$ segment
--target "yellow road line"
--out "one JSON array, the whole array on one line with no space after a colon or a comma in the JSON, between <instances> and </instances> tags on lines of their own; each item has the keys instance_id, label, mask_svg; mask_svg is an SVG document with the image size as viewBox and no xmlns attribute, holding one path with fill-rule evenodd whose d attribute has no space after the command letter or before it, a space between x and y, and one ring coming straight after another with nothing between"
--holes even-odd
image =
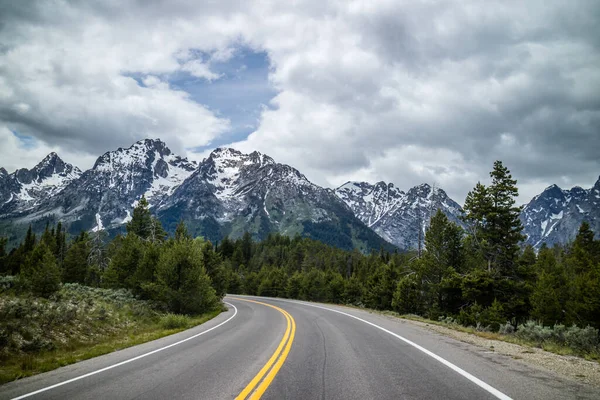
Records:
<instances>
[{"instance_id":1,"label":"yellow road line","mask_svg":"<svg viewBox=\"0 0 600 400\"><path fill-rule=\"evenodd\" d=\"M285 349L281 356L277 362L271 370L265 379L257 389L255 393L251 397L252 400L258 400L262 396L273 380L285 361L290 351L295 334L296 329L295 320L288 314L292 321L292 329L289 341L288 341Z\"/></svg>"},{"instance_id":2,"label":"yellow road line","mask_svg":"<svg viewBox=\"0 0 600 400\"><path fill-rule=\"evenodd\" d=\"M231 298L235 300L250 302L270 307L282 313L286 319L287 325L284 336L275 351L267 362L259 372L236 398L236 400L245 400L252 392L250 399L257 400L262 396L273 380L289 354L295 334L296 326L295 321L291 315L279 307L266 303L247 299L235 298ZM265 379L260 384L253 394L255 388L268 371L269 372Z\"/></svg>"}]
</instances>

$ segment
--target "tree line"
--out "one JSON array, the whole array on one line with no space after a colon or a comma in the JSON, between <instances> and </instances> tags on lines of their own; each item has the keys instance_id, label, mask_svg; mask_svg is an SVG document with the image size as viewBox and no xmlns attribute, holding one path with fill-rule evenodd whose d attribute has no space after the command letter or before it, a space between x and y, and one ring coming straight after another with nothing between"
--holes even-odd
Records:
<instances>
[{"instance_id":1,"label":"tree line","mask_svg":"<svg viewBox=\"0 0 600 400\"><path fill-rule=\"evenodd\" d=\"M0 273L18 275L23 289L44 296L51 295L61 282L78 282L93 286L128 288L140 298L153 300L170 311L181 313L197 313L216 307L225 292L348 304L420 315L434 320L450 317L465 325L480 325L495 330L508 322L514 326L532 319L549 326L556 324L600 327L600 245L587 223L583 223L574 241L565 245L543 246L537 254L531 246L521 247L524 238L515 199L519 192L509 170L499 161L494 164L489 187L479 183L467 195L464 210L465 229L453 223L439 210L431 219L424 234L424 247L421 252L390 252L383 249L366 254L334 248L312 239L271 234L264 241L256 242L248 232L238 239L223 238L218 244L190 236L181 222L173 237L168 237L158 220L152 216L143 197L135 209L126 233L107 242L103 231L82 233L67 243L63 226L48 227L37 241L30 229L22 244L7 254L0 241Z\"/></svg>"}]
</instances>

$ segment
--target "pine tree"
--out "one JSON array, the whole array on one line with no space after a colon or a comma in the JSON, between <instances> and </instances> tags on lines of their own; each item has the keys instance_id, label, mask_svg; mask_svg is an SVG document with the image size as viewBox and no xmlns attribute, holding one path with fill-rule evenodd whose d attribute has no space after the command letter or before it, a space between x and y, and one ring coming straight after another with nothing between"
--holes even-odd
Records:
<instances>
[{"instance_id":1,"label":"pine tree","mask_svg":"<svg viewBox=\"0 0 600 400\"><path fill-rule=\"evenodd\" d=\"M60 271L56 264L56 260L50 249L45 243L42 242L37 245L28 256L25 263L22 266L20 276L23 286L30 290L35 295L44 297L48 297L60 289Z\"/></svg>"},{"instance_id":2,"label":"pine tree","mask_svg":"<svg viewBox=\"0 0 600 400\"><path fill-rule=\"evenodd\" d=\"M470 240L473 249L476 249L487 262L489 271L491 268L491 259L490 250L486 235L486 231L488 219L493 206L488 189L482 184L478 182L473 190L468 193L465 202L463 219L467 224L469 230Z\"/></svg>"},{"instance_id":3,"label":"pine tree","mask_svg":"<svg viewBox=\"0 0 600 400\"><path fill-rule=\"evenodd\" d=\"M6 247L9 240L5 237L0 237L0 274L4 274L9 273L8 268L9 266L7 262L8 255L6 251Z\"/></svg>"},{"instance_id":4,"label":"pine tree","mask_svg":"<svg viewBox=\"0 0 600 400\"><path fill-rule=\"evenodd\" d=\"M567 278L564 268L557 260L553 250L548 248L544 245L540 250L534 269L537 271L537 280L533 287L533 291L531 297L531 304L532 306L531 317L547 325L551 325L564 322L565 318L564 312L568 295L567 282Z\"/></svg>"},{"instance_id":5,"label":"pine tree","mask_svg":"<svg viewBox=\"0 0 600 400\"><path fill-rule=\"evenodd\" d=\"M142 196L135 208L134 207L132 218L127 224L126 228L128 234L132 233L138 236L143 239L148 239L152 234L153 227L153 223L151 214L149 210L149 205L145 197L146 196Z\"/></svg>"},{"instance_id":6,"label":"pine tree","mask_svg":"<svg viewBox=\"0 0 600 400\"><path fill-rule=\"evenodd\" d=\"M205 243L199 239L195 239L201 241L202 244L199 244L201 247L203 255L204 266L208 274L211 279L212 285L216 292L217 296L222 297L225 295L228 287L228 275L224 268L221 256L214 249L211 243L207 241Z\"/></svg>"},{"instance_id":7,"label":"pine tree","mask_svg":"<svg viewBox=\"0 0 600 400\"><path fill-rule=\"evenodd\" d=\"M88 259L90 251L87 233L82 232L71 245L66 252L65 258L63 262L63 281L69 283L78 283L82 284L85 283L88 272Z\"/></svg>"},{"instance_id":8,"label":"pine tree","mask_svg":"<svg viewBox=\"0 0 600 400\"><path fill-rule=\"evenodd\" d=\"M419 276L422 282L423 289L426 297L426 309L430 314L447 309L442 288L442 283L447 276L463 269L464 260L461 236L461 229L456 225L449 221L446 215L439 209L436 214L431 218L431 222L425 236L425 251L419 263Z\"/></svg>"},{"instance_id":9,"label":"pine tree","mask_svg":"<svg viewBox=\"0 0 600 400\"><path fill-rule=\"evenodd\" d=\"M300 295L301 287L303 279L303 275L302 272L296 271L288 280L286 291L286 297L294 299L298 299Z\"/></svg>"},{"instance_id":10,"label":"pine tree","mask_svg":"<svg viewBox=\"0 0 600 400\"><path fill-rule=\"evenodd\" d=\"M156 217L152 216L151 219L149 240L154 243L159 242L164 242L168 236L161 223Z\"/></svg>"},{"instance_id":11,"label":"pine tree","mask_svg":"<svg viewBox=\"0 0 600 400\"><path fill-rule=\"evenodd\" d=\"M235 252L235 247L231 240L230 240L228 236L225 236L221 241L219 244L218 248L218 252L223 256L221 257L228 259L232 257L234 250Z\"/></svg>"},{"instance_id":12,"label":"pine tree","mask_svg":"<svg viewBox=\"0 0 600 400\"><path fill-rule=\"evenodd\" d=\"M507 277L514 277L516 264L519 252L519 243L525 238L522 234L523 227L519 218L521 208L515 205L515 199L518 195L518 190L516 186L517 181L513 179L508 169L504 167L501 161L495 161L493 170L490 174L493 183L487 188L480 183L468 194L465 203L465 220L470 224L470 233L474 241L488 262L488 270L494 270Z\"/></svg>"},{"instance_id":13,"label":"pine tree","mask_svg":"<svg viewBox=\"0 0 600 400\"><path fill-rule=\"evenodd\" d=\"M133 292L140 295L144 298L151 298L156 295L154 292L156 280L156 273L158 262L162 253L166 250L166 245L159 242L150 242L144 244L143 256L137 265L133 280Z\"/></svg>"},{"instance_id":14,"label":"pine tree","mask_svg":"<svg viewBox=\"0 0 600 400\"><path fill-rule=\"evenodd\" d=\"M191 236L188 232L187 228L183 220L181 220L178 224L176 228L175 235L175 240L178 241L183 241L190 240Z\"/></svg>"},{"instance_id":15,"label":"pine tree","mask_svg":"<svg viewBox=\"0 0 600 400\"><path fill-rule=\"evenodd\" d=\"M218 305L218 300L215 291L211 285L210 279L203 266L202 251L198 243L188 239L175 240L172 245L167 247L160 257L157 267L157 286L160 296L172 312L190 314L198 314L215 309Z\"/></svg>"},{"instance_id":16,"label":"pine tree","mask_svg":"<svg viewBox=\"0 0 600 400\"><path fill-rule=\"evenodd\" d=\"M142 239L136 234L128 234L120 241L118 246L114 251L114 253L102 278L104 286L116 288L122 287L132 289L138 287L135 274L138 268L138 264L143 260L145 247Z\"/></svg>"},{"instance_id":17,"label":"pine tree","mask_svg":"<svg viewBox=\"0 0 600 400\"><path fill-rule=\"evenodd\" d=\"M55 256L57 260L57 264L62 270L65 256L67 251L66 238L66 233L64 228L60 220L57 224L55 231L55 236L54 240L55 244Z\"/></svg>"},{"instance_id":18,"label":"pine tree","mask_svg":"<svg viewBox=\"0 0 600 400\"><path fill-rule=\"evenodd\" d=\"M40 242L42 242L46 244L54 254L56 250L55 234L51 231L50 227L49 222L47 222L45 228L45 229L40 239Z\"/></svg>"},{"instance_id":19,"label":"pine tree","mask_svg":"<svg viewBox=\"0 0 600 400\"><path fill-rule=\"evenodd\" d=\"M23 250L26 255L30 253L34 248L36 244L36 237L35 233L33 233L31 224L30 224L27 232L23 246Z\"/></svg>"},{"instance_id":20,"label":"pine tree","mask_svg":"<svg viewBox=\"0 0 600 400\"><path fill-rule=\"evenodd\" d=\"M568 255L566 259L566 267L568 279L569 297L566 307L567 318L567 323L572 323L582 326L591 325L600 329L600 262L596 257L596 250L599 243L594 240L594 234L591 230L588 223L584 222L581 226Z\"/></svg>"},{"instance_id":21,"label":"pine tree","mask_svg":"<svg viewBox=\"0 0 600 400\"><path fill-rule=\"evenodd\" d=\"M238 241L238 245L239 245L242 253L243 261L246 266L249 266L251 257L252 259L253 245L254 245L252 237L249 232L245 232L242 237L241 241Z\"/></svg>"},{"instance_id":22,"label":"pine tree","mask_svg":"<svg viewBox=\"0 0 600 400\"><path fill-rule=\"evenodd\" d=\"M516 202L515 198L518 197L518 190L516 186L517 181L513 179L508 169L504 167L501 161L495 161L493 171L489 174L492 178L492 183L489 189L490 197L492 201L492 210L487 217L488 221L486 229L486 235L490 244L492 256L498 269L508 276L514 276L514 270L519 251L519 243L526 238L522 233L523 228L520 218L521 207L515 206Z\"/></svg>"}]
</instances>

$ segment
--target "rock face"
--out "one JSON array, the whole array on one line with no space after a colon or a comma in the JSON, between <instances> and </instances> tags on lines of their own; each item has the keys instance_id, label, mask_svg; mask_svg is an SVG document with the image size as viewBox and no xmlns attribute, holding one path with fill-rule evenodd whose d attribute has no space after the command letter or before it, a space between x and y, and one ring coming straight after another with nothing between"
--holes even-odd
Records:
<instances>
[{"instance_id":1,"label":"rock face","mask_svg":"<svg viewBox=\"0 0 600 400\"><path fill-rule=\"evenodd\" d=\"M160 140L145 139L134 143L131 147L108 152L99 157L92 168L84 172L60 159L57 154L51 153L32 169L20 169L11 173L0 167L0 233L10 235L12 243L18 243L30 223L38 232L49 222L63 221L73 234L83 230L106 229L112 233L122 231L141 195L148 199L152 212L159 217L166 229L172 232L180 220L184 220L192 233L217 241L226 235L238 237L248 230L257 240L275 232L292 236L298 234L311 237L342 248L377 249L381 247L393 249L390 243L403 250L417 248L431 216L440 208L453 222L460 224L461 207L441 189L422 184L404 192L390 183L349 182L334 190L315 185L296 169L276 162L267 155L256 152L244 154L236 150L221 148L215 150L199 164L176 155ZM600 178L591 189L573 188L565 191L554 185L549 187L524 207L521 216L528 244L538 248L543 244L563 243L573 239L582 221L588 221L595 232L600 235Z\"/></svg>"},{"instance_id":2,"label":"rock face","mask_svg":"<svg viewBox=\"0 0 600 400\"><path fill-rule=\"evenodd\" d=\"M256 152L245 154L232 149L216 149L199 166L198 170L189 177L158 210L158 215L170 229L180 217L189 222L195 233L213 239L229 235L239 237L246 231L253 233L255 237L263 238L273 231L292 236L298 234L308 236L344 248L360 248L364 250L391 246L367 228L335 194L332 190L320 187L312 183L297 170L287 165L277 163L269 156Z\"/></svg>"},{"instance_id":3,"label":"rock face","mask_svg":"<svg viewBox=\"0 0 600 400\"><path fill-rule=\"evenodd\" d=\"M380 236L398 247L402 249L414 249L419 247L419 230L421 230L421 241L429 219L440 208L453 222L463 225L459 218L462 212L461 207L446 194L442 189L434 188L427 184L423 184L412 188L407 192L398 189L392 183L380 182L373 184L365 182L348 182L335 190L336 195L346 203L353 211L356 216Z\"/></svg>"},{"instance_id":4,"label":"rock face","mask_svg":"<svg viewBox=\"0 0 600 400\"><path fill-rule=\"evenodd\" d=\"M305 176L290 166L276 163L272 158L256 152L247 155L232 149L216 149L199 165L173 154L162 141L146 139L135 143L130 148L108 152L98 158L91 170L69 175L70 179L61 181L60 191L57 187L24 208L20 203L5 210L2 226L13 225L24 226L31 223L39 229L48 221L62 220L73 234L81 230L105 229L119 232L130 219L133 209L143 194L148 199L151 209L161 220L167 230L174 231L176 224L183 219L193 233L216 241L227 235L238 237L248 230L257 238L263 238L273 231L288 235L302 234L344 248L376 249L393 247L364 225L336 195L332 190L322 188L308 181ZM1 169L2 199L10 199L10 194L22 189L17 183L22 182ZM29 182L31 174L17 171L13 174Z\"/></svg>"},{"instance_id":5,"label":"rock face","mask_svg":"<svg viewBox=\"0 0 600 400\"><path fill-rule=\"evenodd\" d=\"M566 243L575 237L582 222L587 221L598 238L600 234L600 177L593 187L589 189L584 189L580 187L564 190L555 185L546 188L541 194L534 197L524 208L521 215L521 219L524 226L524 232L527 236L526 243L530 244L537 249L545 242L549 247L556 243Z\"/></svg>"},{"instance_id":6,"label":"rock face","mask_svg":"<svg viewBox=\"0 0 600 400\"><path fill-rule=\"evenodd\" d=\"M173 154L162 141L146 139L138 142L126 149L119 148L115 151L108 152L98 158L93 167L69 182L60 191L46 198L33 208L16 213L16 223L27 224L49 216L68 224L72 232L92 229L100 225L108 229L119 227L129 220L134 205L144 194L153 207L159 204L196 169L196 164Z\"/></svg>"},{"instance_id":7,"label":"rock face","mask_svg":"<svg viewBox=\"0 0 600 400\"><path fill-rule=\"evenodd\" d=\"M9 174L4 168L0 168L0 215L16 212L20 212L33 209L47 199L57 195L67 186L73 181L77 179L81 176L81 171L76 167L64 162L54 151L47 156L31 170L23 168Z\"/></svg>"}]
</instances>

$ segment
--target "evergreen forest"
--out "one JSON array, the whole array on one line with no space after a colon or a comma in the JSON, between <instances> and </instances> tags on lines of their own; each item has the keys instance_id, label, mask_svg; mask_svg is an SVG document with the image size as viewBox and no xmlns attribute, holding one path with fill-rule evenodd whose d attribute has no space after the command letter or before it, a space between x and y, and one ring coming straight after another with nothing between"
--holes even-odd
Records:
<instances>
[{"instance_id":1,"label":"evergreen forest","mask_svg":"<svg viewBox=\"0 0 600 400\"><path fill-rule=\"evenodd\" d=\"M516 182L503 164L497 160L490 175L492 182L488 186L478 183L467 196L464 208L465 230L453 223L440 211L433 215L424 232L424 243L422 251L402 252L381 249L367 254L335 248L311 239L273 234L258 243L247 233L237 239L225 238L217 243L190 236L183 221L179 224L173 237L169 237L143 198L136 207L125 233L109 240L104 231L82 232L75 237L68 237L61 223L50 226L38 237L30 230L22 243L16 248L8 249L6 239L0 239L0 271L4 285L21 294L48 298L58 291L62 283L77 283L94 287L128 289L139 299L152 301L160 309L172 313L195 315L217 309L225 293L280 297L351 305L379 310L392 310L402 314L414 314L435 320L451 319L465 326L476 326L495 331L513 328L532 320L543 326L590 327L597 337L600 326L600 244L586 222L582 224L576 238L569 244L549 248L544 246L538 251L521 245L524 238L515 200L518 194Z\"/></svg>"}]
</instances>

